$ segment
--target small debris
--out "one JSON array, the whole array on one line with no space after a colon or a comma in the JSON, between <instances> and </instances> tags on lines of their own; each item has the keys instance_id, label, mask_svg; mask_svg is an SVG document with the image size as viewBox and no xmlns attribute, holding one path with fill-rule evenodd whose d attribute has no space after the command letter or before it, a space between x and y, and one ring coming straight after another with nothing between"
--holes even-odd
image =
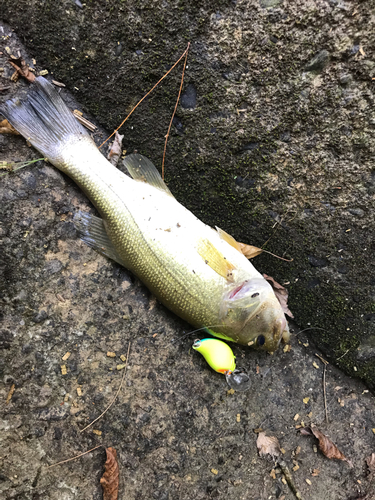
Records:
<instances>
[{"instance_id":1,"label":"small debris","mask_svg":"<svg viewBox=\"0 0 375 500\"><path fill-rule=\"evenodd\" d=\"M80 387L77 387L76 391L78 396L81 397L83 395L82 391Z\"/></svg>"},{"instance_id":2,"label":"small debris","mask_svg":"<svg viewBox=\"0 0 375 500\"><path fill-rule=\"evenodd\" d=\"M217 475L218 474L218 470L213 468L212 467L211 472L212 474Z\"/></svg>"},{"instance_id":3,"label":"small debris","mask_svg":"<svg viewBox=\"0 0 375 500\"><path fill-rule=\"evenodd\" d=\"M292 470L295 472L298 470L299 470L300 467L297 463L293 468Z\"/></svg>"},{"instance_id":4,"label":"small debris","mask_svg":"<svg viewBox=\"0 0 375 500\"><path fill-rule=\"evenodd\" d=\"M108 351L107 353L107 357L112 357L112 358L116 357L116 353L114 352Z\"/></svg>"},{"instance_id":5,"label":"small debris","mask_svg":"<svg viewBox=\"0 0 375 500\"><path fill-rule=\"evenodd\" d=\"M228 390L227 391L227 395L231 395L235 394L235 390L234 389L230 389Z\"/></svg>"},{"instance_id":6,"label":"small debris","mask_svg":"<svg viewBox=\"0 0 375 500\"><path fill-rule=\"evenodd\" d=\"M115 139L109 152L107 158L112 165L117 166L117 164L120 158L122 151L122 141L124 137L125 136L121 135L116 131L115 135Z\"/></svg>"},{"instance_id":7,"label":"small debris","mask_svg":"<svg viewBox=\"0 0 375 500\"><path fill-rule=\"evenodd\" d=\"M287 485L287 482L284 476L281 478L281 479L284 485Z\"/></svg>"},{"instance_id":8,"label":"small debris","mask_svg":"<svg viewBox=\"0 0 375 500\"><path fill-rule=\"evenodd\" d=\"M296 450L294 452L295 456L299 455L299 454L301 451L301 446L297 446Z\"/></svg>"},{"instance_id":9,"label":"small debris","mask_svg":"<svg viewBox=\"0 0 375 500\"><path fill-rule=\"evenodd\" d=\"M65 87L65 84L54 80L52 80L52 83L57 86L61 87Z\"/></svg>"},{"instance_id":10,"label":"small debris","mask_svg":"<svg viewBox=\"0 0 375 500\"><path fill-rule=\"evenodd\" d=\"M292 348L290 344L288 344L284 346L283 351L285 353L290 352Z\"/></svg>"},{"instance_id":11,"label":"small debris","mask_svg":"<svg viewBox=\"0 0 375 500\"><path fill-rule=\"evenodd\" d=\"M307 477L305 480L307 484L311 486L312 484L312 483Z\"/></svg>"},{"instance_id":12,"label":"small debris","mask_svg":"<svg viewBox=\"0 0 375 500\"><path fill-rule=\"evenodd\" d=\"M260 457L268 454L272 456L272 457L276 457L280 455L281 451L278 439L273 436L267 436L265 432L260 432L257 439L257 446Z\"/></svg>"},{"instance_id":13,"label":"small debris","mask_svg":"<svg viewBox=\"0 0 375 500\"><path fill-rule=\"evenodd\" d=\"M8 393L6 400L6 405L8 405L15 391L15 384L12 384L12 385Z\"/></svg>"},{"instance_id":14,"label":"small debris","mask_svg":"<svg viewBox=\"0 0 375 500\"><path fill-rule=\"evenodd\" d=\"M47 70L41 70L39 73L40 76L45 76L50 72Z\"/></svg>"},{"instance_id":15,"label":"small debris","mask_svg":"<svg viewBox=\"0 0 375 500\"><path fill-rule=\"evenodd\" d=\"M241 415L238 413L236 417L236 420L238 424L241 420Z\"/></svg>"},{"instance_id":16,"label":"small debris","mask_svg":"<svg viewBox=\"0 0 375 500\"><path fill-rule=\"evenodd\" d=\"M297 421L299 418L300 417L298 413L294 416L294 421Z\"/></svg>"},{"instance_id":17,"label":"small debris","mask_svg":"<svg viewBox=\"0 0 375 500\"><path fill-rule=\"evenodd\" d=\"M19 135L19 132L5 119L0 122L0 133L3 134L10 134ZM1 164L6 164L6 162L1 162Z\"/></svg>"},{"instance_id":18,"label":"small debris","mask_svg":"<svg viewBox=\"0 0 375 500\"><path fill-rule=\"evenodd\" d=\"M319 369L319 366L314 360L313 364L314 368Z\"/></svg>"},{"instance_id":19,"label":"small debris","mask_svg":"<svg viewBox=\"0 0 375 500\"><path fill-rule=\"evenodd\" d=\"M272 469L270 473L270 476L274 479L276 479L276 473L275 469Z\"/></svg>"},{"instance_id":20,"label":"small debris","mask_svg":"<svg viewBox=\"0 0 375 500\"><path fill-rule=\"evenodd\" d=\"M126 364L118 364L116 367L117 370L121 370L125 368L126 366Z\"/></svg>"},{"instance_id":21,"label":"small debris","mask_svg":"<svg viewBox=\"0 0 375 500\"><path fill-rule=\"evenodd\" d=\"M30 82L34 82L35 78L36 78L34 73L30 70L29 66L26 64L25 60L20 57L19 58L11 59L8 62L15 68L17 75L17 79L19 75L20 76L24 77L26 79ZM12 78L12 80L14 76L13 74Z\"/></svg>"},{"instance_id":22,"label":"small debris","mask_svg":"<svg viewBox=\"0 0 375 500\"><path fill-rule=\"evenodd\" d=\"M83 117L81 112L77 110L74 110L73 113L77 120L89 130L92 132L94 132L95 131L97 127L92 123L88 120Z\"/></svg>"},{"instance_id":23,"label":"small debris","mask_svg":"<svg viewBox=\"0 0 375 500\"><path fill-rule=\"evenodd\" d=\"M62 358L63 361L65 361L70 357L71 353L69 352L67 352Z\"/></svg>"},{"instance_id":24,"label":"small debris","mask_svg":"<svg viewBox=\"0 0 375 500\"><path fill-rule=\"evenodd\" d=\"M120 358L124 363L126 361L126 357L123 353L120 357Z\"/></svg>"},{"instance_id":25,"label":"small debris","mask_svg":"<svg viewBox=\"0 0 375 500\"><path fill-rule=\"evenodd\" d=\"M94 428L92 432L97 435L100 436L102 435L102 431L95 429Z\"/></svg>"},{"instance_id":26,"label":"small debris","mask_svg":"<svg viewBox=\"0 0 375 500\"><path fill-rule=\"evenodd\" d=\"M312 474L312 476L316 477L317 476L320 474L320 470L318 469L313 469Z\"/></svg>"},{"instance_id":27,"label":"small debris","mask_svg":"<svg viewBox=\"0 0 375 500\"><path fill-rule=\"evenodd\" d=\"M61 371L62 375L66 375L67 373L67 369L66 365L61 365Z\"/></svg>"},{"instance_id":28,"label":"small debris","mask_svg":"<svg viewBox=\"0 0 375 500\"><path fill-rule=\"evenodd\" d=\"M64 397L64 402L68 402L70 397L70 394L68 393L66 393Z\"/></svg>"},{"instance_id":29,"label":"small debris","mask_svg":"<svg viewBox=\"0 0 375 500\"><path fill-rule=\"evenodd\" d=\"M303 399L303 403L305 404L309 404L308 403L310 399L310 397L306 397Z\"/></svg>"}]
</instances>

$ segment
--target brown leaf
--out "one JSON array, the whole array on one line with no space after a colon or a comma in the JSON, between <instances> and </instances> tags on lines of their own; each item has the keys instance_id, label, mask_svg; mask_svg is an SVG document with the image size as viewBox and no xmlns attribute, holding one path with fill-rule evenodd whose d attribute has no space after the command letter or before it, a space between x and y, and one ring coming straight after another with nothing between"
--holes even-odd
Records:
<instances>
[{"instance_id":1,"label":"brown leaf","mask_svg":"<svg viewBox=\"0 0 375 500\"><path fill-rule=\"evenodd\" d=\"M257 446L260 457L269 454L274 458L280 455L281 451L278 439L272 436L267 436L265 432L260 432L257 439Z\"/></svg>"},{"instance_id":2,"label":"brown leaf","mask_svg":"<svg viewBox=\"0 0 375 500\"><path fill-rule=\"evenodd\" d=\"M122 152L122 141L124 136L119 134L117 131L115 134L115 139L113 143L110 151L108 155L108 161L116 167Z\"/></svg>"},{"instance_id":3,"label":"brown leaf","mask_svg":"<svg viewBox=\"0 0 375 500\"><path fill-rule=\"evenodd\" d=\"M349 464L350 467L354 467L352 463L337 447L337 446L314 425L310 425L312 426L301 429L301 434L305 435L309 435L313 434L317 438L319 442L319 447L322 452L327 458L332 459L337 459L345 461Z\"/></svg>"},{"instance_id":4,"label":"brown leaf","mask_svg":"<svg viewBox=\"0 0 375 500\"><path fill-rule=\"evenodd\" d=\"M13 59L9 59L8 62L15 68L19 75L23 77L32 83L35 79L36 78L34 73L30 71L29 67L24 60L20 57L21 58Z\"/></svg>"},{"instance_id":5,"label":"brown leaf","mask_svg":"<svg viewBox=\"0 0 375 500\"><path fill-rule=\"evenodd\" d=\"M366 462L370 472L373 473L375 472L375 453L372 453L371 455L366 458Z\"/></svg>"},{"instance_id":6,"label":"brown leaf","mask_svg":"<svg viewBox=\"0 0 375 500\"><path fill-rule=\"evenodd\" d=\"M117 453L114 448L108 447L110 448L106 448L107 459L105 463L105 471L100 481L103 488L103 500L118 500L119 480L119 468L117 458Z\"/></svg>"},{"instance_id":7,"label":"brown leaf","mask_svg":"<svg viewBox=\"0 0 375 500\"><path fill-rule=\"evenodd\" d=\"M4 120L0 122L0 133L3 134L12 134L19 135L19 133L5 118Z\"/></svg>"},{"instance_id":8,"label":"brown leaf","mask_svg":"<svg viewBox=\"0 0 375 500\"><path fill-rule=\"evenodd\" d=\"M253 258L257 256L263 252L264 251L260 248L250 245L245 244L238 242L238 244L243 255L249 259Z\"/></svg>"},{"instance_id":9,"label":"brown leaf","mask_svg":"<svg viewBox=\"0 0 375 500\"><path fill-rule=\"evenodd\" d=\"M272 277L265 274L263 274L263 276L271 285L276 296L279 301L281 306L284 313L288 315L289 317L294 318L294 317L288 306L287 302L288 300L288 293L287 289L275 281Z\"/></svg>"}]
</instances>

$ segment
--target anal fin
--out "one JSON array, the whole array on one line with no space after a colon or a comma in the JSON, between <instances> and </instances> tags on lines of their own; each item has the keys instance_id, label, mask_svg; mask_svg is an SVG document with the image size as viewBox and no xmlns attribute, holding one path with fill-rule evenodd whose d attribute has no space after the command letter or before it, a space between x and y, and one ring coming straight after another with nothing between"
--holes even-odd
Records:
<instances>
[{"instance_id":1,"label":"anal fin","mask_svg":"<svg viewBox=\"0 0 375 500\"><path fill-rule=\"evenodd\" d=\"M94 249L99 253L107 257L125 267L127 266L122 260L108 236L105 229L104 223L102 219L86 212L78 211L73 218L74 225L83 241L89 246Z\"/></svg>"}]
</instances>

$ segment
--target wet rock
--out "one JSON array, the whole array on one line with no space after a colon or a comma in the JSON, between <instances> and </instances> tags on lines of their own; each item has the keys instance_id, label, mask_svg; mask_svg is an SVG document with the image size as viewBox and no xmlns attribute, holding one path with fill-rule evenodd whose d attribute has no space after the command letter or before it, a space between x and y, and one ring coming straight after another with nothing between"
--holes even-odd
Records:
<instances>
[{"instance_id":1,"label":"wet rock","mask_svg":"<svg viewBox=\"0 0 375 500\"><path fill-rule=\"evenodd\" d=\"M120 56L124 49L123 43L119 42L116 47L115 50L115 54L116 56Z\"/></svg>"},{"instance_id":2,"label":"wet rock","mask_svg":"<svg viewBox=\"0 0 375 500\"><path fill-rule=\"evenodd\" d=\"M348 211L353 215L359 217L363 217L364 215L364 210L363 210L359 208L349 208Z\"/></svg>"},{"instance_id":3,"label":"wet rock","mask_svg":"<svg viewBox=\"0 0 375 500\"><path fill-rule=\"evenodd\" d=\"M189 84L184 92L181 96L181 106L186 109L193 109L196 107L197 99L197 92L195 87L193 84Z\"/></svg>"},{"instance_id":4,"label":"wet rock","mask_svg":"<svg viewBox=\"0 0 375 500\"><path fill-rule=\"evenodd\" d=\"M44 268L44 271L48 274L55 274L59 272L60 272L63 267L63 266L62 262L57 259L53 259L53 260L48 261Z\"/></svg>"},{"instance_id":5,"label":"wet rock","mask_svg":"<svg viewBox=\"0 0 375 500\"><path fill-rule=\"evenodd\" d=\"M68 408L64 406L47 408L40 410L37 415L39 420L46 421L58 421L66 419L69 415L69 412Z\"/></svg>"},{"instance_id":6,"label":"wet rock","mask_svg":"<svg viewBox=\"0 0 375 500\"><path fill-rule=\"evenodd\" d=\"M326 50L321 50L320 52L313 57L305 67L306 72L307 71L322 71L328 63L330 58L330 53Z\"/></svg>"},{"instance_id":7,"label":"wet rock","mask_svg":"<svg viewBox=\"0 0 375 500\"><path fill-rule=\"evenodd\" d=\"M340 76L339 80L340 84L345 86L346 85L350 84L353 80L353 79L352 75L348 74L344 74Z\"/></svg>"},{"instance_id":8,"label":"wet rock","mask_svg":"<svg viewBox=\"0 0 375 500\"><path fill-rule=\"evenodd\" d=\"M309 263L314 267L320 267L322 268L327 266L328 264L328 263L327 259L323 258L318 258L314 256L310 255L309 254L308 259Z\"/></svg>"},{"instance_id":9,"label":"wet rock","mask_svg":"<svg viewBox=\"0 0 375 500\"><path fill-rule=\"evenodd\" d=\"M259 0L260 6L265 9L274 8L278 6L282 3L282 0Z\"/></svg>"},{"instance_id":10,"label":"wet rock","mask_svg":"<svg viewBox=\"0 0 375 500\"><path fill-rule=\"evenodd\" d=\"M41 323L47 319L48 317L48 316L45 310L42 310L38 312L33 318L34 323Z\"/></svg>"},{"instance_id":11,"label":"wet rock","mask_svg":"<svg viewBox=\"0 0 375 500\"><path fill-rule=\"evenodd\" d=\"M11 332L5 329L0 331L0 349L9 349L13 340L13 336Z\"/></svg>"}]
</instances>

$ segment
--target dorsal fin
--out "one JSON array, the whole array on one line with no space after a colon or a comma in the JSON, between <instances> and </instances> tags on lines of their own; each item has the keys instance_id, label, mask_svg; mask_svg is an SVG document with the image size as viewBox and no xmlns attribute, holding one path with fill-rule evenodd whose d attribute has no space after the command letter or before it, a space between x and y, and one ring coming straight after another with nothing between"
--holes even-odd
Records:
<instances>
[{"instance_id":1,"label":"dorsal fin","mask_svg":"<svg viewBox=\"0 0 375 500\"><path fill-rule=\"evenodd\" d=\"M165 183L162 179L158 171L154 165L149 159L142 155L138 154L132 154L125 157L123 161L124 166L126 167L129 173L134 180L145 182L165 192L169 195L174 197Z\"/></svg>"},{"instance_id":2,"label":"dorsal fin","mask_svg":"<svg viewBox=\"0 0 375 500\"><path fill-rule=\"evenodd\" d=\"M238 242L230 235L223 230L216 226L215 225L216 230L219 234L220 237L230 245L241 253L241 248Z\"/></svg>"},{"instance_id":3,"label":"dorsal fin","mask_svg":"<svg viewBox=\"0 0 375 500\"><path fill-rule=\"evenodd\" d=\"M204 259L205 263L221 276L229 281L233 281L233 276L232 272L235 268L235 266L229 262L217 248L207 239L200 239L198 243L198 247L197 249L200 256Z\"/></svg>"}]
</instances>

